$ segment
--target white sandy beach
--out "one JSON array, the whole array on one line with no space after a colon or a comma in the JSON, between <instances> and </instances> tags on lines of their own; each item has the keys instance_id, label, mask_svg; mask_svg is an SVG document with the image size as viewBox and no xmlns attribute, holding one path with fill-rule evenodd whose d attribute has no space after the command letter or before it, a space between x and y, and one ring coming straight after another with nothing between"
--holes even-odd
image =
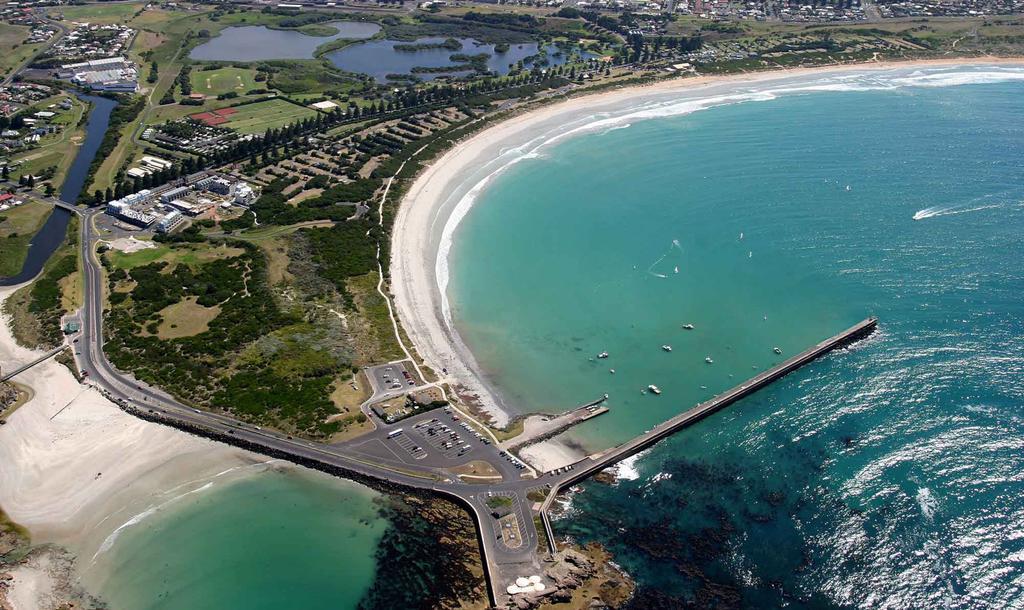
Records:
<instances>
[{"instance_id":1,"label":"white sandy beach","mask_svg":"<svg viewBox=\"0 0 1024 610\"><path fill-rule=\"evenodd\" d=\"M51 542L66 547L87 561L110 533L147 507L161 492L214 476L224 470L266 460L252 454L131 417L107 400L95 389L79 384L67 368L51 359L18 376L17 382L34 390L34 397L10 416L6 425L0 427L0 505L12 520L27 528L34 544ZM32 600L48 597L53 584L45 571L26 566L15 569L15 586L9 597L15 608L35 608ZM0 320L0 364L5 370L34 358L36 352L17 346L5 320ZM0 288L0 304L17 288Z\"/></svg>"},{"instance_id":2,"label":"white sandy beach","mask_svg":"<svg viewBox=\"0 0 1024 610\"><path fill-rule=\"evenodd\" d=\"M480 397L482 407L500 428L522 411L504 402L483 374L466 345L454 329L445 298L449 249L456 225L469 210L475 198L500 171L519 160L538 155L539 145L584 131L618 127L635 120L688 112L711 105L753 98L751 92L769 85L782 91L790 82L804 85L809 77L835 79L818 89L840 90L842 76L890 70L913 70L962 66L1024 65L1021 59L980 58L879 63L783 70L751 74L673 79L646 86L619 89L559 102L514 116L463 140L421 172L402 200L395 222L391 253L391 288L402 324L425 361L436 370L447 369L448 376ZM579 451L556 439L533 445L521 452L534 466L543 470L561 466L584 457ZM686 103L685 107L665 109L667 105Z\"/></svg>"}]
</instances>

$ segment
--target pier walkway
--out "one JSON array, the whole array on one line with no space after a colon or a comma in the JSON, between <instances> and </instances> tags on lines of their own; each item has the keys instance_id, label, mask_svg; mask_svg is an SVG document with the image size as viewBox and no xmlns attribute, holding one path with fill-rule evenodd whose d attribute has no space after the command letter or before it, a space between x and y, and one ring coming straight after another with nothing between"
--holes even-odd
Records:
<instances>
[{"instance_id":1,"label":"pier walkway","mask_svg":"<svg viewBox=\"0 0 1024 610\"><path fill-rule=\"evenodd\" d=\"M555 551L554 539L547 513L556 495L563 489L592 475L654 444L682 428L692 424L755 392L791 372L833 350L858 340L872 333L877 326L877 318L870 317L832 337L825 340L715 397L656 426L631 440L603 452L589 456L574 465L574 469L554 485L539 510L546 531L550 550Z\"/></svg>"},{"instance_id":2,"label":"pier walkway","mask_svg":"<svg viewBox=\"0 0 1024 610\"><path fill-rule=\"evenodd\" d=\"M52 350L32 361L15 369L8 373L0 373L0 382L5 382L19 374L29 369L46 360L55 356L67 348L67 344L62 344L62 345Z\"/></svg>"}]
</instances>

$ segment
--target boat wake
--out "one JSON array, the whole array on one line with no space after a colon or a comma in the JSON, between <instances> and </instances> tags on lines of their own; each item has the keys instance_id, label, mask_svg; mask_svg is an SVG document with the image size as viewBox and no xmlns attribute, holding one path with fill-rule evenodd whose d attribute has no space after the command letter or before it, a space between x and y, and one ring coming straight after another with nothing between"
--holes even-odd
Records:
<instances>
[{"instance_id":1,"label":"boat wake","mask_svg":"<svg viewBox=\"0 0 1024 610\"><path fill-rule=\"evenodd\" d=\"M683 252L679 239L673 239L671 244L668 250L648 267L647 272L650 275L662 279L667 279L668 275L655 270L676 248L681 256ZM674 273L679 274L679 267L677 264L674 268Z\"/></svg>"},{"instance_id":2,"label":"boat wake","mask_svg":"<svg viewBox=\"0 0 1024 610\"><path fill-rule=\"evenodd\" d=\"M990 209L994 209L1002 207L1001 203L967 208L959 206L938 206L926 208L918 211L912 216L915 221L941 216L954 215Z\"/></svg>"}]
</instances>

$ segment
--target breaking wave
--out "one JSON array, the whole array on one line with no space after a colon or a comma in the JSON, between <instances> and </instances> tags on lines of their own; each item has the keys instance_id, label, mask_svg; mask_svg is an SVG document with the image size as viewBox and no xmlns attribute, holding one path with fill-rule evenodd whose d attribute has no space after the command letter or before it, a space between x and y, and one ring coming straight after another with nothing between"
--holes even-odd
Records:
<instances>
[{"instance_id":1,"label":"breaking wave","mask_svg":"<svg viewBox=\"0 0 1024 610\"><path fill-rule=\"evenodd\" d=\"M450 215L445 219L435 262L435 277L439 292L443 320L452 337L461 342L453 321L447 290L450 278L449 258L456 229L475 204L482 192L500 175L520 162L541 157L542 150L568 138L594 132L606 134L613 130L629 128L639 121L679 116L717 107L750 102L773 101L781 96L811 94L817 92L845 92L891 90L919 87L927 88L972 85L1024 80L1024 68L985 66L957 66L909 70L905 68L825 74L768 80L756 84L744 83L698 87L670 94L652 93L645 100L643 91L629 108L590 113L582 117L571 118L559 117L561 121L547 127L538 135L518 146L506 150L471 174L453 190L447 203L458 197ZM979 206L974 208L938 207L921 210L914 215L915 220L950 214L961 214L994 206ZM731 87L720 93L711 92Z\"/></svg>"},{"instance_id":2,"label":"breaking wave","mask_svg":"<svg viewBox=\"0 0 1024 610\"><path fill-rule=\"evenodd\" d=\"M272 459L264 461L230 467L204 479L196 479L184 482L166 491L163 495L170 494L184 487L190 486L205 480L206 482L198 487L173 496L162 502L150 506L141 512L132 516L107 536L92 557L93 563L101 555L110 550L123 531L144 521L154 514L184 498L211 489L214 485L216 480L237 471L256 469L281 461L276 459ZM111 515L107 515L98 525L106 521Z\"/></svg>"}]
</instances>

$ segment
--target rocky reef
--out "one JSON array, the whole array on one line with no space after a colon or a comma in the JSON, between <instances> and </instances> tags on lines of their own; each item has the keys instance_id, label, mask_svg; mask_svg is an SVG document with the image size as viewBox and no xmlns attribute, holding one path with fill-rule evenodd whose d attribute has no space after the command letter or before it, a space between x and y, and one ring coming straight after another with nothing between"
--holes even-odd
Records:
<instances>
[{"instance_id":1,"label":"rocky reef","mask_svg":"<svg viewBox=\"0 0 1024 610\"><path fill-rule=\"evenodd\" d=\"M625 606L632 598L636 586L628 575L612 562L610 553L599 544L593 543L581 548L566 545L558 552L543 561L544 575L554 583L554 587L541 592L516 596L511 607L521 610L550 607L560 607L584 610L616 610Z\"/></svg>"},{"instance_id":2,"label":"rocky reef","mask_svg":"<svg viewBox=\"0 0 1024 610\"><path fill-rule=\"evenodd\" d=\"M472 519L464 509L452 502L438 497L423 497L407 494L382 496L380 510L390 523L379 544L376 556L376 578L359 606L359 610L390 610L395 608L431 610L480 609L489 607L476 529Z\"/></svg>"}]
</instances>

